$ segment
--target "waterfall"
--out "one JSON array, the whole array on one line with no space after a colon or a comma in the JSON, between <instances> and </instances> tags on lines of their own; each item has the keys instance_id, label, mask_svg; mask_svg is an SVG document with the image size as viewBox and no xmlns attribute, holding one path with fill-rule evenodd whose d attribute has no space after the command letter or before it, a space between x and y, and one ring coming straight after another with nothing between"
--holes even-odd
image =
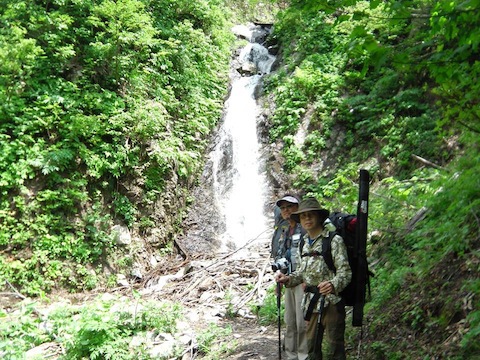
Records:
<instances>
[{"instance_id":1,"label":"waterfall","mask_svg":"<svg viewBox=\"0 0 480 360\"><path fill-rule=\"evenodd\" d=\"M208 157L200 184L193 192L194 202L188 215L183 224L185 235L180 243L191 253L214 252L235 252L240 255L250 242L269 242L272 232L272 214L265 210L269 201L267 195L269 187L265 173L265 167L260 152L260 143L257 133L257 120L260 112L254 94L264 74L268 74L275 58L259 42L266 38L268 30L260 26L242 26L233 28L235 34L249 41L247 45L238 52L236 59L232 61L231 84L230 94L225 103L223 116L212 142L213 147Z\"/></svg>"},{"instance_id":2,"label":"waterfall","mask_svg":"<svg viewBox=\"0 0 480 360\"><path fill-rule=\"evenodd\" d=\"M259 147L256 130L256 123L257 109L253 94L254 89L258 82L259 75L251 77L243 77L233 82L230 96L226 103L226 112L225 119L222 125L221 136L218 148L214 151L213 162L214 196L221 215L225 220L225 233L221 235L221 242L224 247L228 241L236 247L242 246L249 240L255 237L267 227L263 211L265 202L266 182L265 177L259 172ZM228 157L230 170L225 172L221 165Z\"/></svg>"},{"instance_id":3,"label":"waterfall","mask_svg":"<svg viewBox=\"0 0 480 360\"><path fill-rule=\"evenodd\" d=\"M269 238L271 226L269 217L264 214L268 188L267 181L259 151L260 147L257 131L257 122L259 111L254 93L263 75L268 73L275 58L261 44L249 42L241 51L238 58L238 67L242 69L243 76L238 76L238 71L232 78L230 95L225 104L224 117L219 133L219 140L212 154L213 191L216 205L225 225L223 234L219 234L219 239L221 250L237 249L258 238L265 239ZM251 34L259 34L259 28L251 28ZM254 35L244 36L250 40L255 39Z\"/></svg>"}]
</instances>

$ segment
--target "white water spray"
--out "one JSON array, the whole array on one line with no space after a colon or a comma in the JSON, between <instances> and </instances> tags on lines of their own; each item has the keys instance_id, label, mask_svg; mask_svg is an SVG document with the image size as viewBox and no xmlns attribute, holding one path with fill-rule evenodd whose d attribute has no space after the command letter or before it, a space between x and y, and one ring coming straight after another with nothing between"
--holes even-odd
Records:
<instances>
[{"instance_id":1,"label":"white water spray","mask_svg":"<svg viewBox=\"0 0 480 360\"><path fill-rule=\"evenodd\" d=\"M262 45L249 43L242 51L240 55L240 62L248 61L258 73L251 76L237 77L232 80L232 87L230 96L225 105L225 118L219 133L220 139L213 153L212 159L213 163L214 195L219 211L225 222L225 233L220 236L221 251L239 249L253 241L265 241L271 237L271 226L269 217L265 215L264 211L267 200L267 182L259 152L259 142L257 134L257 121L259 110L254 95L255 88L258 84L262 75L269 72L274 59Z\"/></svg>"}]
</instances>

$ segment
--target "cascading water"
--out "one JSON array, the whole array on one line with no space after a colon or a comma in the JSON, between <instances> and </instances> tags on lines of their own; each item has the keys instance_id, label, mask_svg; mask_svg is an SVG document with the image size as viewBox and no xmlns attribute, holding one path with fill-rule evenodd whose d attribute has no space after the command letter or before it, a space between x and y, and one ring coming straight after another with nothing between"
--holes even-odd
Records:
<instances>
[{"instance_id":1,"label":"cascading water","mask_svg":"<svg viewBox=\"0 0 480 360\"><path fill-rule=\"evenodd\" d=\"M260 238L269 238L271 225L264 211L266 202L267 184L266 176L262 170L262 163L259 152L259 142L257 132L257 121L259 110L254 95L255 90L264 74L268 73L275 58L269 54L266 48L259 44L250 42L240 53L238 60L244 72L243 76L232 76L231 93L225 104L225 116L219 132L220 138L215 149L212 154L212 166L214 198L220 214L220 218L225 221L224 233L219 236L221 250L236 249L240 248L248 242ZM255 34L259 34L259 27L251 29L250 36L244 36L251 41L255 40Z\"/></svg>"},{"instance_id":2,"label":"cascading water","mask_svg":"<svg viewBox=\"0 0 480 360\"><path fill-rule=\"evenodd\" d=\"M265 215L266 204L270 203L267 198L268 186L263 163L260 154L260 144L257 133L257 121L260 112L254 94L264 74L269 72L275 57L269 54L266 48L257 43L266 37L268 30L260 26L242 26L234 28L235 34L250 41L239 53L237 58L232 62L231 83L231 93L225 104L223 119L213 141L214 147L210 153L200 184L193 192L194 202L184 224L185 236L180 243L191 253L214 252L233 252L239 255L243 255L242 247L251 241L269 241L272 229L272 214Z\"/></svg>"}]
</instances>

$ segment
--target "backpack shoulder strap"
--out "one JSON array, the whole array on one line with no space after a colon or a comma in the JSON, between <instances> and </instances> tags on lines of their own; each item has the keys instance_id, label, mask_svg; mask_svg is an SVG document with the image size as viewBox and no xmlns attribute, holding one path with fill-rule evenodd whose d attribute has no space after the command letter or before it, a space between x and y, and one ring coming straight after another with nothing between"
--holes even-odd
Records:
<instances>
[{"instance_id":1,"label":"backpack shoulder strap","mask_svg":"<svg viewBox=\"0 0 480 360\"><path fill-rule=\"evenodd\" d=\"M333 260L331 249L331 242L333 238L336 234L336 232L332 231L333 232L329 232L329 234L327 237L323 237L322 242L322 255L327 265L330 270L334 271L336 270L334 265Z\"/></svg>"},{"instance_id":2,"label":"backpack shoulder strap","mask_svg":"<svg viewBox=\"0 0 480 360\"><path fill-rule=\"evenodd\" d=\"M299 246L299 252L300 256L302 256L303 250L303 248L305 244L305 237L306 231L301 227L300 226L301 230L300 234L301 236Z\"/></svg>"}]
</instances>

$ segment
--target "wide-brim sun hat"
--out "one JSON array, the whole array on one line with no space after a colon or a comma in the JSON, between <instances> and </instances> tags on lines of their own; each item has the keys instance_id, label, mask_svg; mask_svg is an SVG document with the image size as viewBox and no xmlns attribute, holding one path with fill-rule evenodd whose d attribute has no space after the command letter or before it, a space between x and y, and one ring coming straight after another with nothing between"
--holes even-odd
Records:
<instances>
[{"instance_id":1,"label":"wide-brim sun hat","mask_svg":"<svg viewBox=\"0 0 480 360\"><path fill-rule=\"evenodd\" d=\"M279 208L282 202L286 202L294 204L299 204L299 200L295 197L290 195L287 195L276 201L276 204Z\"/></svg>"},{"instance_id":2,"label":"wide-brim sun hat","mask_svg":"<svg viewBox=\"0 0 480 360\"><path fill-rule=\"evenodd\" d=\"M319 214L320 218L328 218L328 217L330 213L327 209L322 208L318 201L314 198L307 198L300 202L300 203L297 211L292 213L289 217L298 223L300 222L300 214L306 212L312 211L320 213Z\"/></svg>"}]
</instances>

